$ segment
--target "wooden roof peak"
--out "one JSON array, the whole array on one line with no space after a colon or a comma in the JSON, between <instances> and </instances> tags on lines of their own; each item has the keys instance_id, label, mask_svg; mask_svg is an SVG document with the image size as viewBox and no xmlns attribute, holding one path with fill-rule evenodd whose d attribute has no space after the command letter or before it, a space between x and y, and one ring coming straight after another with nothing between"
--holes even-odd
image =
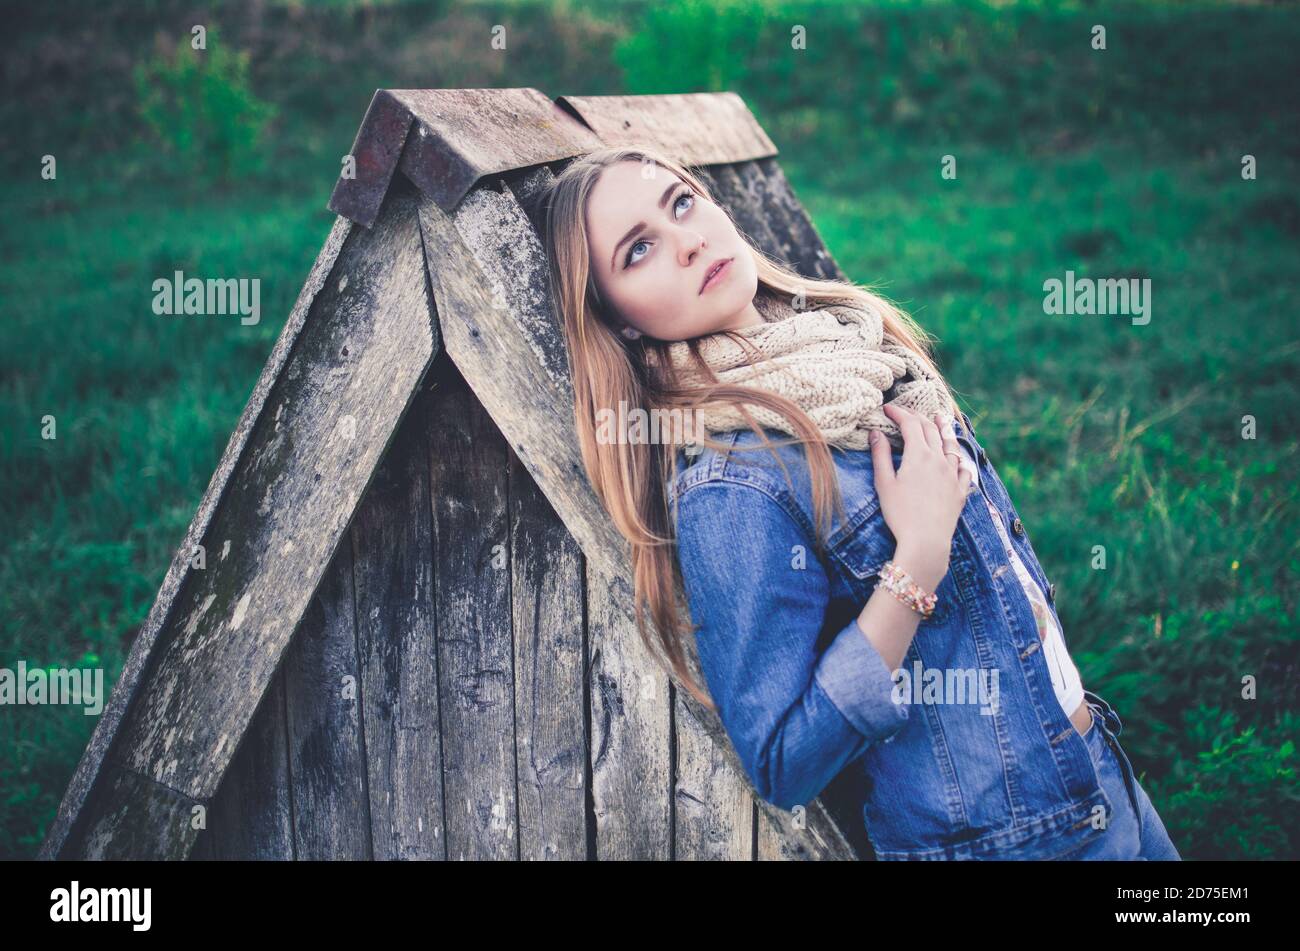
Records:
<instances>
[{"instance_id":1,"label":"wooden roof peak","mask_svg":"<svg viewBox=\"0 0 1300 951\"><path fill-rule=\"evenodd\" d=\"M732 92L624 96L564 96L552 100L533 87L466 89L380 89L375 92L349 154L354 162L340 174L328 205L332 211L369 228L373 224L394 173L398 169L443 211L451 211L479 180L487 176L568 159L605 146L642 145L653 147L690 166L731 163L774 156L778 152L741 98Z\"/></svg>"}]
</instances>

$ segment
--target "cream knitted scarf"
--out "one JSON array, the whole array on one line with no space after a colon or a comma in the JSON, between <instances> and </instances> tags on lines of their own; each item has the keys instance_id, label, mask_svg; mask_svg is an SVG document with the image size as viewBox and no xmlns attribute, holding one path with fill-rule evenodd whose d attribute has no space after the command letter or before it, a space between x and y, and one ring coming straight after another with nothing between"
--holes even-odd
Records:
<instances>
[{"instance_id":1,"label":"cream knitted scarf","mask_svg":"<svg viewBox=\"0 0 1300 951\"><path fill-rule=\"evenodd\" d=\"M884 433L894 448L902 450L903 442L898 426L880 409L886 401L926 414L948 413L947 393L942 384L909 349L884 332L881 315L852 303L830 303L799 312L782 297L760 291L753 302L765 322L733 331L769 360L759 362L750 351L720 332L699 338L699 354L721 382L765 389L791 399L811 417L829 444L845 449L869 449L868 434L873 429ZM715 402L695 411L695 424L710 434L750 427L740 412L727 403ZM698 372L687 342L677 341L666 347L667 357L687 386L699 386L709 381ZM759 425L795 435L785 418L761 406L745 404ZM657 366L658 355L647 347L647 361Z\"/></svg>"}]
</instances>

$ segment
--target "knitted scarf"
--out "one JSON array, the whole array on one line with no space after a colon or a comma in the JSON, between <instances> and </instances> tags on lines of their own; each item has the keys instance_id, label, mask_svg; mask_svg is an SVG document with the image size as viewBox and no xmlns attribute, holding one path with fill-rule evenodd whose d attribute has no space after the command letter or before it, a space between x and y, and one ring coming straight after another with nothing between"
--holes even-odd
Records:
<instances>
[{"instance_id":1,"label":"knitted scarf","mask_svg":"<svg viewBox=\"0 0 1300 951\"><path fill-rule=\"evenodd\" d=\"M829 444L844 449L869 449L868 434L872 429L881 431L899 451L904 445L899 427L880 409L886 401L926 415L949 413L948 395L942 384L910 350L884 331L881 315L850 302L824 304L799 312L783 297L760 291L753 302L765 322L732 331L769 360L760 362L746 349L720 332L699 338L700 355L720 381L765 389L791 399L809 415ZM710 435L750 427L739 411L727 403L713 402L695 410L695 423ZM666 346L667 357L687 386L698 386L709 382L697 369L687 343L679 340ZM745 404L759 425L795 435L786 418L761 406ZM653 367L659 362L655 351L647 347L646 358Z\"/></svg>"}]
</instances>

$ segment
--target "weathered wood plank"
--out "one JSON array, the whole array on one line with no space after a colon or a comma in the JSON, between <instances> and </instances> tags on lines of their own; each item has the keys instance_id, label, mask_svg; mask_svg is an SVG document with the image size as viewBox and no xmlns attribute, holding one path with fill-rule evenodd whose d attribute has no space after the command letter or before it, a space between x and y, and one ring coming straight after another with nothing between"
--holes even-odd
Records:
<instances>
[{"instance_id":1,"label":"weathered wood plank","mask_svg":"<svg viewBox=\"0 0 1300 951\"><path fill-rule=\"evenodd\" d=\"M427 198L420 203L420 219L446 347L462 374L587 556L589 573L595 570L613 602L631 621L630 561L625 540L616 531L587 480L572 428L573 396L566 358L559 373L556 354L565 354L563 339L550 303L544 252L529 220L511 191L479 186L449 216ZM826 825L814 844L826 854L853 857L847 843L823 811L813 821ZM739 775L741 769L717 716L682 697L718 745L725 747ZM767 802L762 807L780 813Z\"/></svg>"},{"instance_id":2,"label":"weathered wood plank","mask_svg":"<svg viewBox=\"0 0 1300 951\"><path fill-rule=\"evenodd\" d=\"M756 808L745 778L735 772L726 754L683 706L675 701L676 771L674 802L674 859L681 861L751 861L754 855L754 819Z\"/></svg>"},{"instance_id":3,"label":"weathered wood plank","mask_svg":"<svg viewBox=\"0 0 1300 951\"><path fill-rule=\"evenodd\" d=\"M366 493L350 531L357 612L356 650L360 653L360 710L364 720L373 856L380 859L441 858L443 838L432 601L427 444L425 422L432 395L423 387ZM300 653L281 667L221 785L209 815L208 830L201 833L190 858L247 859L291 859L296 856L290 819L290 773L286 756L284 677L287 665L296 683L297 731L344 738L346 770L355 770L355 725L328 723L328 712L348 705L323 703L325 717L308 727L302 722L322 715L305 681L318 680L322 696L328 695L330 675L319 668L326 650L350 654L350 627L339 644L311 647L315 660L308 663ZM338 812L360 809L349 782L340 786L334 781L346 771L338 766L298 768L294 792L307 829L302 832L319 859L339 850L336 842L363 830L339 829ZM322 618L307 616L293 639L320 640ZM301 761L320 754L299 746L295 756ZM331 566L334 584L346 584L340 566ZM318 811L336 816L322 823L315 818ZM325 752L340 754L338 743Z\"/></svg>"},{"instance_id":4,"label":"weathered wood plank","mask_svg":"<svg viewBox=\"0 0 1300 951\"><path fill-rule=\"evenodd\" d=\"M618 571L611 553L627 551L625 542L606 517L596 517L600 505L587 481L572 433L572 390L564 342L550 312L544 274L545 263L535 234L513 198L482 187L471 193L453 221L428 200L421 203L421 217L430 276L444 325L444 343L460 371L590 560L595 552L611 583L630 593L625 574ZM471 255L465 242L472 242L477 252Z\"/></svg>"},{"instance_id":5,"label":"weathered wood plank","mask_svg":"<svg viewBox=\"0 0 1300 951\"><path fill-rule=\"evenodd\" d=\"M764 159L735 165L734 169L741 187L752 196L752 204L761 210L777 242L776 247L764 249L800 273L821 277L816 270L818 260L817 251L819 247L824 258L830 260L818 238L816 247L805 247L803 243L809 238L801 229L803 224L791 214L790 205L773 191L781 187L779 183L769 180L766 169L777 166L774 159Z\"/></svg>"},{"instance_id":6,"label":"weathered wood plank","mask_svg":"<svg viewBox=\"0 0 1300 951\"><path fill-rule=\"evenodd\" d=\"M86 804L89 833L79 845L79 858L92 861L137 859L141 854L150 854L157 839L192 842L198 833L197 819L210 805L210 800L198 800L110 761L104 764L94 795Z\"/></svg>"},{"instance_id":7,"label":"weathered wood plank","mask_svg":"<svg viewBox=\"0 0 1300 951\"><path fill-rule=\"evenodd\" d=\"M584 588L585 560L579 548L514 453L509 448L509 500L512 606L515 659L516 758L518 779L519 855L524 860L586 860L589 852L586 803L588 747L584 699L585 663L584 626Z\"/></svg>"},{"instance_id":8,"label":"weathered wood plank","mask_svg":"<svg viewBox=\"0 0 1300 951\"><path fill-rule=\"evenodd\" d=\"M347 235L325 282L313 271L313 288L300 299L302 330L288 335L293 351L281 360L282 337L187 537L187 545L203 540L206 568L186 570L179 554L124 677L136 694L117 726L113 757L122 766L199 801L212 797L389 441L438 344L430 311L411 188L393 187L384 213L372 231L335 229ZM96 729L85 774L76 779L60 814L70 820L111 736ZM188 853L194 837L160 825L150 857L181 857ZM75 857L80 848L55 827L45 854ZM93 821L109 826L118 820L100 810ZM151 654L148 678L139 677L147 654ZM100 831L88 827L86 836L102 838Z\"/></svg>"},{"instance_id":9,"label":"weathered wood plank","mask_svg":"<svg viewBox=\"0 0 1300 951\"><path fill-rule=\"evenodd\" d=\"M352 549L347 543L340 544L324 578L296 632L283 662L295 856L302 861L371 859L369 799L361 725L362 689L356 637Z\"/></svg>"},{"instance_id":10,"label":"weathered wood plank","mask_svg":"<svg viewBox=\"0 0 1300 951\"><path fill-rule=\"evenodd\" d=\"M215 859L211 832L201 829L196 839L195 843L187 857L187 861L210 861Z\"/></svg>"},{"instance_id":11,"label":"weathered wood plank","mask_svg":"<svg viewBox=\"0 0 1300 951\"><path fill-rule=\"evenodd\" d=\"M762 158L753 163L754 169L744 168L741 173L755 190L760 190L773 227L792 248L793 254L788 260L795 270L807 276L829 279L844 280L846 276L827 249L807 212L796 197L783 171L775 158Z\"/></svg>"},{"instance_id":12,"label":"weathered wood plank","mask_svg":"<svg viewBox=\"0 0 1300 951\"><path fill-rule=\"evenodd\" d=\"M601 860L671 860L673 852L672 756L668 677L648 655L620 593L614 590L588 560L587 592L591 737L592 793L596 833L595 856Z\"/></svg>"},{"instance_id":13,"label":"weathered wood plank","mask_svg":"<svg viewBox=\"0 0 1300 951\"><path fill-rule=\"evenodd\" d=\"M361 663L362 707L374 859L445 859L444 821L435 606L433 596L432 514L429 475L429 417L438 410L436 382L432 368L363 499L350 533L353 546L358 648ZM444 353L435 362L434 367L448 359Z\"/></svg>"},{"instance_id":14,"label":"weathered wood plank","mask_svg":"<svg viewBox=\"0 0 1300 951\"><path fill-rule=\"evenodd\" d=\"M796 860L796 856L790 854L785 843L785 836L783 830L771 820L767 814L759 810L757 816L757 831L755 843L757 861L785 861Z\"/></svg>"},{"instance_id":15,"label":"weathered wood plank","mask_svg":"<svg viewBox=\"0 0 1300 951\"><path fill-rule=\"evenodd\" d=\"M195 860L291 860L295 857L292 830L283 672L282 668L274 677L219 787L207 817L207 828L200 833L189 858Z\"/></svg>"},{"instance_id":16,"label":"weathered wood plank","mask_svg":"<svg viewBox=\"0 0 1300 951\"><path fill-rule=\"evenodd\" d=\"M689 165L708 165L746 161L776 155L777 149L738 94L730 92L652 95L560 96L555 102L577 116L608 146L640 145L656 147L666 155Z\"/></svg>"},{"instance_id":17,"label":"weathered wood plank","mask_svg":"<svg viewBox=\"0 0 1300 951\"><path fill-rule=\"evenodd\" d=\"M448 859L495 860L518 858L517 785L515 765L514 660L511 625L509 529L507 517L507 446L458 374L441 384L440 400L429 420L430 472L433 518L433 551L446 829L446 851ZM456 319L443 315L439 299L440 320Z\"/></svg>"},{"instance_id":18,"label":"weathered wood plank","mask_svg":"<svg viewBox=\"0 0 1300 951\"><path fill-rule=\"evenodd\" d=\"M537 234L541 234L545 224L546 211L545 203L554 179L572 160L564 160L551 163L541 168L525 168L504 174L497 180L514 195L516 200L524 211Z\"/></svg>"}]
</instances>

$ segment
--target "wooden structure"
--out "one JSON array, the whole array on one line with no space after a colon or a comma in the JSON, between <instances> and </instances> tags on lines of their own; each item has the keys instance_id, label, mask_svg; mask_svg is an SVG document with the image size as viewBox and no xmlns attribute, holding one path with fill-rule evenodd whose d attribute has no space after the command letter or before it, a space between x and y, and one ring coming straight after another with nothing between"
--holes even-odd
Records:
<instances>
[{"instance_id":1,"label":"wooden structure","mask_svg":"<svg viewBox=\"0 0 1300 951\"><path fill-rule=\"evenodd\" d=\"M604 144L649 144L697 169L755 243L807 275L842 277L788 186L767 136L735 94L550 99L534 89L377 91L356 138L356 178L339 180L329 206L339 215L230 440L40 850L42 858L707 859L872 857L845 773L807 812L786 813L754 795L718 720L652 663L633 622L628 552L586 480L573 431L568 355L548 297L538 198L568 160Z\"/></svg>"}]
</instances>

